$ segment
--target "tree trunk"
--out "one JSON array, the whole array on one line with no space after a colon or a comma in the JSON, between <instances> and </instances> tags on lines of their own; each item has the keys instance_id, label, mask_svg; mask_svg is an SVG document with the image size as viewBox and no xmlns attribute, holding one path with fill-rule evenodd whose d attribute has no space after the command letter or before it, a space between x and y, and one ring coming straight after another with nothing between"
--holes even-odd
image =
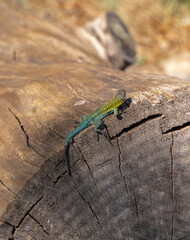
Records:
<instances>
[{"instance_id":1,"label":"tree trunk","mask_svg":"<svg viewBox=\"0 0 190 240\"><path fill-rule=\"evenodd\" d=\"M127 73L114 70L101 66L84 63L71 62L55 63L56 55L43 55L47 62L40 58L38 62L31 63L32 50L25 54L30 57L15 60L7 58L6 51L2 52L0 66L0 110L1 114L0 123L0 152L0 240L11 239L17 240L32 239L88 240L161 239L190 239L190 214L189 210L190 186L190 83L173 77L159 75ZM112 98L117 89L127 89L127 100L131 99L131 105L124 110L121 119L117 119L113 114L103 120L113 146L101 135L98 142L94 127L89 127L74 138L74 143L70 147L71 168L72 176L68 175L66 165L63 169L63 155L64 139L77 125L83 114L88 115L95 109ZM14 36L7 30L7 42ZM36 42L35 48L41 55L40 48ZM38 27L44 25L40 22Z\"/></svg>"}]
</instances>

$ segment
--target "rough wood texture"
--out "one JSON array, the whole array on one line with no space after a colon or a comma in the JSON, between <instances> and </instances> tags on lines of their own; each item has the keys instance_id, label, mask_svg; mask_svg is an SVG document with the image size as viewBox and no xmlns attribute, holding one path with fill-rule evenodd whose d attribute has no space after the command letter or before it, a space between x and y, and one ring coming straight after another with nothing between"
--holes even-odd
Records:
<instances>
[{"instance_id":1,"label":"rough wood texture","mask_svg":"<svg viewBox=\"0 0 190 240\"><path fill-rule=\"evenodd\" d=\"M0 194L0 240L45 239L103 240L146 239L190 239L190 214L189 210L190 186L190 83L176 78L165 76L146 74L125 73L98 66L85 63L70 62L59 59L58 50L62 43L58 43L50 55L52 41L47 41L54 29L41 33L42 27L51 25L17 10L12 10L12 1L1 1L0 6L7 10L7 14L11 14L1 26L2 31L0 65ZM64 139L69 132L73 130L83 114L88 114L113 96L117 89L125 88L127 92L127 97L133 99L130 107L126 109L120 121L110 114L104 121L114 147L109 144L102 136L98 143L93 127L90 127L76 137L70 151L73 176L69 177L62 163ZM42 34L43 40L35 35L33 51L22 43L31 41L31 25L38 21L36 25L35 32ZM21 25L15 30L14 16L21 21ZM14 55L12 49L8 51L9 46L19 47ZM1 22L7 16L3 10L0 16ZM23 20L22 14L26 14L28 20ZM76 60L74 52L71 56L72 60ZM95 64L93 57L88 60ZM5 23L11 28L3 27ZM52 39L58 39L53 35Z\"/></svg>"},{"instance_id":2,"label":"rough wood texture","mask_svg":"<svg viewBox=\"0 0 190 240\"><path fill-rule=\"evenodd\" d=\"M64 69L59 65L45 66L41 67L35 66L30 67L30 71L25 73L24 82L21 75L24 70L19 64L14 64L14 78L17 82L17 87L11 86L11 75L5 68L0 70L5 79L9 79L10 85L1 95L1 111L4 115L1 119L1 193L0 197L1 205L1 235L3 240L10 235L13 226L13 239L41 239L88 239L172 239L188 238L190 221L188 207L190 194L189 187L190 179L189 171L190 141L189 114L190 88L189 83L171 77L161 76L132 74L128 75L101 68L72 63L64 65ZM74 128L74 120L78 120L83 113L87 114L107 100L114 94L116 88L126 88L128 97L132 98L131 106L124 113L121 120L117 120L114 116L109 116L104 120L113 143L114 148L102 137L98 143L96 139L96 135L92 127L77 136L74 144L70 149L73 176L69 177L62 167L62 153L64 138L68 132ZM89 79L93 83L89 89L86 85Z\"/></svg>"}]
</instances>

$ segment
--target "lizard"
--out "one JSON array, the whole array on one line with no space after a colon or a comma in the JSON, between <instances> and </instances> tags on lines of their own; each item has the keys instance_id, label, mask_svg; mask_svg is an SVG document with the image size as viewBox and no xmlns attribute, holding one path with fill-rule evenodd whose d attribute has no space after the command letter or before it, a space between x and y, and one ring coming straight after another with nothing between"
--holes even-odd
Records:
<instances>
[{"instance_id":1,"label":"lizard","mask_svg":"<svg viewBox=\"0 0 190 240\"><path fill-rule=\"evenodd\" d=\"M91 125L95 125L95 130L98 134L103 132L98 128L102 125L102 119L106 117L108 115L114 113L114 115L119 116L120 114L119 108L118 108L126 99L126 92L123 88L122 90L118 90L114 97L109 102L104 104L100 107L95 110L89 115L88 116L84 115L82 117L82 121L79 126L66 137L64 147L64 154L63 162L64 164L66 158L68 168L68 172L71 177L70 161L69 154L69 147L71 139L72 139L78 134L85 129Z\"/></svg>"}]
</instances>

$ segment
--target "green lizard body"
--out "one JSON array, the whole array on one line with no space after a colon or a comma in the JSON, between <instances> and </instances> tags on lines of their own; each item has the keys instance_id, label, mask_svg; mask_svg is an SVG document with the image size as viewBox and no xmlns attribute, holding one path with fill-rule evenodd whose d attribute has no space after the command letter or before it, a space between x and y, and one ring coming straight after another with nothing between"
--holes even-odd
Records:
<instances>
[{"instance_id":1,"label":"green lizard body","mask_svg":"<svg viewBox=\"0 0 190 240\"><path fill-rule=\"evenodd\" d=\"M70 167L70 163L69 154L67 156L67 150L69 146L70 142L71 139L83 130L91 125L95 125L95 131L98 133L100 133L99 127L102 125L102 119L108 115L114 113L117 117L119 114L119 112L118 107L125 101L126 97L126 91L122 89L123 90L118 90L118 91L114 97L113 96L112 100L98 108L89 115L87 116L83 115L82 117L82 121L78 127L67 136L65 140L64 153L64 159L66 158L68 169L69 175L71 175Z\"/></svg>"}]
</instances>

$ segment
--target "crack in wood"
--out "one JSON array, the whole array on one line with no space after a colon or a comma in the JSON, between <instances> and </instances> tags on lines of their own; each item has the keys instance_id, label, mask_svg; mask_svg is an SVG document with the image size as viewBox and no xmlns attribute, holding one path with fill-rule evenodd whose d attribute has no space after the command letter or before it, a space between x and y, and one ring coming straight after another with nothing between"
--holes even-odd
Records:
<instances>
[{"instance_id":1,"label":"crack in wood","mask_svg":"<svg viewBox=\"0 0 190 240\"><path fill-rule=\"evenodd\" d=\"M119 142L119 139L118 138L116 139L119 152L118 156L119 162L119 169L121 176L122 180L123 179L125 187L127 194L129 194L128 187L125 177L123 174L122 167L121 154L121 150Z\"/></svg>"},{"instance_id":2,"label":"crack in wood","mask_svg":"<svg viewBox=\"0 0 190 240\"><path fill-rule=\"evenodd\" d=\"M21 160L31 165L32 166L39 168L41 167L28 161L24 159Z\"/></svg>"},{"instance_id":3,"label":"crack in wood","mask_svg":"<svg viewBox=\"0 0 190 240\"><path fill-rule=\"evenodd\" d=\"M63 164L63 168L66 164L66 161L64 159L64 154L62 150L64 149L61 150L62 154L62 157L60 161L55 165L55 168L58 168L60 164ZM79 159L70 167L72 168L80 159ZM74 144L75 142L72 138L72 144L73 146L73 142ZM53 164L53 163L52 162L52 164Z\"/></svg>"},{"instance_id":4,"label":"crack in wood","mask_svg":"<svg viewBox=\"0 0 190 240\"><path fill-rule=\"evenodd\" d=\"M148 116L148 117L141 120L133 124L126 128L124 128L118 133L114 136L110 138L112 140L116 138L116 137L120 137L121 135L134 129L148 122L157 118L163 117L162 116L162 114L157 113L159 114L155 114Z\"/></svg>"},{"instance_id":5,"label":"crack in wood","mask_svg":"<svg viewBox=\"0 0 190 240\"><path fill-rule=\"evenodd\" d=\"M175 196L174 181L174 159L173 155L174 139L174 135L172 131L171 133L171 139L172 137L171 142L170 150L171 160L171 173L172 189L172 198L174 202ZM171 232L171 240L173 240L174 232L174 228L175 212L175 206L172 214Z\"/></svg>"},{"instance_id":6,"label":"crack in wood","mask_svg":"<svg viewBox=\"0 0 190 240\"><path fill-rule=\"evenodd\" d=\"M63 157L55 166L55 168L59 167L59 166L62 162L64 165L63 161ZM52 162L52 164L53 164L53 163Z\"/></svg>"},{"instance_id":7,"label":"crack in wood","mask_svg":"<svg viewBox=\"0 0 190 240\"><path fill-rule=\"evenodd\" d=\"M67 173L67 171L66 171L64 172L62 173L64 174L59 175L56 180L57 181L51 181L54 183L54 187Z\"/></svg>"},{"instance_id":8,"label":"crack in wood","mask_svg":"<svg viewBox=\"0 0 190 240\"><path fill-rule=\"evenodd\" d=\"M88 205L91 210L92 214L93 213L97 220L99 225L100 225L100 227L103 233L106 235L104 231L103 226L102 226L100 221L96 213L93 209L90 203L88 201L87 203Z\"/></svg>"},{"instance_id":9,"label":"crack in wood","mask_svg":"<svg viewBox=\"0 0 190 240\"><path fill-rule=\"evenodd\" d=\"M28 215L42 228L43 232L44 232L48 235L50 236L50 234L45 230L43 226L34 216L29 213Z\"/></svg>"},{"instance_id":10,"label":"crack in wood","mask_svg":"<svg viewBox=\"0 0 190 240\"><path fill-rule=\"evenodd\" d=\"M14 226L10 223L6 221L4 223L12 227L11 235L13 235L13 234L15 230L15 226ZM8 238L8 240L15 240L12 238Z\"/></svg>"},{"instance_id":11,"label":"crack in wood","mask_svg":"<svg viewBox=\"0 0 190 240\"><path fill-rule=\"evenodd\" d=\"M171 174L172 188L172 197L174 201L174 160L173 153L174 139L174 135L175 134L171 133L172 138L171 143L170 149L171 161Z\"/></svg>"},{"instance_id":12,"label":"crack in wood","mask_svg":"<svg viewBox=\"0 0 190 240\"><path fill-rule=\"evenodd\" d=\"M8 109L12 114L15 118L19 124L21 129L23 132L25 136L27 145L28 146L30 147L29 141L29 137L24 127L24 126L20 120L14 112L8 107Z\"/></svg>"},{"instance_id":13,"label":"crack in wood","mask_svg":"<svg viewBox=\"0 0 190 240\"><path fill-rule=\"evenodd\" d=\"M87 166L87 167L89 171L94 184L98 192L98 188L96 183L92 172L90 167L83 154L78 145L75 143L81 155L83 160Z\"/></svg>"},{"instance_id":14,"label":"crack in wood","mask_svg":"<svg viewBox=\"0 0 190 240\"><path fill-rule=\"evenodd\" d=\"M55 185L69 172L67 170L62 173L64 174L59 175L55 181L53 181L55 187ZM78 159L71 167L72 170L73 167L74 166L80 161L82 160ZM63 162L63 158L56 166L55 168L56 168Z\"/></svg>"},{"instance_id":15,"label":"crack in wood","mask_svg":"<svg viewBox=\"0 0 190 240\"><path fill-rule=\"evenodd\" d=\"M90 203L87 201L85 199L82 195L77 186L73 178L73 181L75 185L76 190L81 198L85 204L86 205L90 206L89 207L89 208L97 220L98 223L104 235L105 234L106 235L104 231L103 226L102 226L100 221L96 213L93 209Z\"/></svg>"},{"instance_id":16,"label":"crack in wood","mask_svg":"<svg viewBox=\"0 0 190 240\"><path fill-rule=\"evenodd\" d=\"M8 187L4 184L4 183L0 178L0 183L9 191L17 197L18 197L18 195Z\"/></svg>"},{"instance_id":17,"label":"crack in wood","mask_svg":"<svg viewBox=\"0 0 190 240\"><path fill-rule=\"evenodd\" d=\"M27 133L26 128L25 130L24 126L21 121L18 117L10 108L11 107L7 107L10 113L12 114L19 124L20 127L25 136L26 140L26 142L27 146L37 153L39 156L44 157L46 156L44 156L40 153L33 147L30 145L30 141L29 136Z\"/></svg>"},{"instance_id":18,"label":"crack in wood","mask_svg":"<svg viewBox=\"0 0 190 240\"><path fill-rule=\"evenodd\" d=\"M107 138L109 139L107 139L112 146L113 148L113 145L111 141L111 139L108 128L107 127L104 123L103 125L106 131L107 135Z\"/></svg>"},{"instance_id":19,"label":"crack in wood","mask_svg":"<svg viewBox=\"0 0 190 240\"><path fill-rule=\"evenodd\" d=\"M12 238L9 240L14 240L15 239L15 235L21 225L25 219L36 205L43 199L43 196L39 198L29 209L24 215L23 217L20 221L17 226L10 225L15 228L13 229L12 233Z\"/></svg>"},{"instance_id":20,"label":"crack in wood","mask_svg":"<svg viewBox=\"0 0 190 240\"><path fill-rule=\"evenodd\" d=\"M162 134L166 134L171 133L177 131L179 131L185 128L190 126L190 121L188 122L187 122L181 125L172 127L172 128L164 132L162 130Z\"/></svg>"},{"instance_id":21,"label":"crack in wood","mask_svg":"<svg viewBox=\"0 0 190 240\"><path fill-rule=\"evenodd\" d=\"M134 196L135 206L137 218L138 222L138 226L140 230L140 221L138 207L136 198L135 193L134 191Z\"/></svg>"},{"instance_id":22,"label":"crack in wood","mask_svg":"<svg viewBox=\"0 0 190 240\"><path fill-rule=\"evenodd\" d=\"M40 171L53 183L54 183L54 182L48 174L41 168L40 167Z\"/></svg>"}]
</instances>

